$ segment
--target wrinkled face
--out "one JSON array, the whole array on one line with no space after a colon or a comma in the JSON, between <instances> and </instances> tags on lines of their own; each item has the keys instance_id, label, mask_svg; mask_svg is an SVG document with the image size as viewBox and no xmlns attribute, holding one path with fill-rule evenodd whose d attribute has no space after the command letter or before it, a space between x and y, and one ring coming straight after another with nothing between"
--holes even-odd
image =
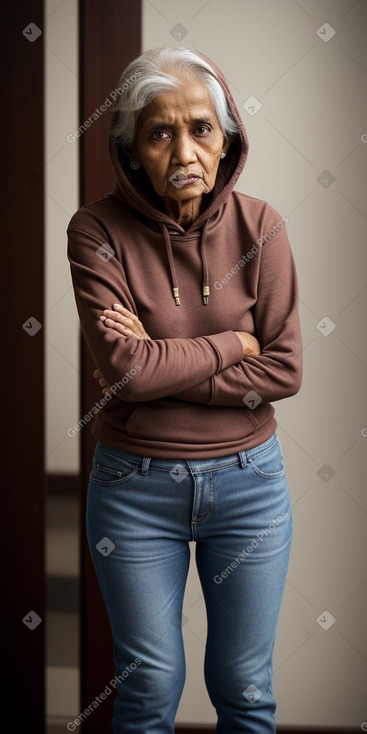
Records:
<instances>
[{"instance_id":1,"label":"wrinkled face","mask_svg":"<svg viewBox=\"0 0 367 734\"><path fill-rule=\"evenodd\" d=\"M218 121L210 95L205 85L198 81L185 81L179 89L159 94L142 112L135 141L134 152L137 159L145 170L156 193L163 199L173 200L179 204L195 198L200 205L202 195L210 192L214 186L221 153L228 148Z\"/></svg>"}]
</instances>

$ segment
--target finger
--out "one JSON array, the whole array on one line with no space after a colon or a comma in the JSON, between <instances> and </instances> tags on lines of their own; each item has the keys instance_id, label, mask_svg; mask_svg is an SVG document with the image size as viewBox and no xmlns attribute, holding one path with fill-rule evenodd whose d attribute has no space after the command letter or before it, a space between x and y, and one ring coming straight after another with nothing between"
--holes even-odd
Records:
<instances>
[{"instance_id":1,"label":"finger","mask_svg":"<svg viewBox=\"0 0 367 734\"><path fill-rule=\"evenodd\" d=\"M124 316L123 315L112 310L106 309L103 311L103 315L99 318L101 318L101 320L105 320L107 318L113 319L118 322L123 323Z\"/></svg>"},{"instance_id":2,"label":"finger","mask_svg":"<svg viewBox=\"0 0 367 734\"><path fill-rule=\"evenodd\" d=\"M140 321L136 319L135 321L131 318L120 315L118 315L111 311L105 310L105 315L101 316L100 318L105 324L109 326L113 326L111 322L125 326L128 329L136 336L139 338L144 338L145 331ZM122 333L126 333L116 328L114 327Z\"/></svg>"},{"instance_id":3,"label":"finger","mask_svg":"<svg viewBox=\"0 0 367 734\"><path fill-rule=\"evenodd\" d=\"M123 335L131 335L133 332L128 327L121 323L119 323L112 319L108 318L106 318L103 323L109 328L112 328Z\"/></svg>"},{"instance_id":4,"label":"finger","mask_svg":"<svg viewBox=\"0 0 367 734\"><path fill-rule=\"evenodd\" d=\"M115 303L114 305L113 303L113 309L126 317L130 318L134 323L140 323L138 318L134 313L130 311L126 308L119 304Z\"/></svg>"},{"instance_id":5,"label":"finger","mask_svg":"<svg viewBox=\"0 0 367 734\"><path fill-rule=\"evenodd\" d=\"M96 379L97 379L102 376L99 370L97 369L95 369L93 373L93 377Z\"/></svg>"},{"instance_id":6,"label":"finger","mask_svg":"<svg viewBox=\"0 0 367 734\"><path fill-rule=\"evenodd\" d=\"M127 324L127 320L123 316L112 311L107 310L106 309L104 313L101 317L100 315L100 320L104 322L105 324L108 319L109 324L110 326L112 321L115 324L125 325ZM132 322L129 319L130 323Z\"/></svg>"},{"instance_id":7,"label":"finger","mask_svg":"<svg viewBox=\"0 0 367 734\"><path fill-rule=\"evenodd\" d=\"M142 330L142 326L140 321L131 313L131 317L120 314L110 310L106 309L103 316L100 317L102 321L106 321L106 319L109 319L125 326L131 329L134 333L138 334ZM108 325L111 326L111 324Z\"/></svg>"}]
</instances>

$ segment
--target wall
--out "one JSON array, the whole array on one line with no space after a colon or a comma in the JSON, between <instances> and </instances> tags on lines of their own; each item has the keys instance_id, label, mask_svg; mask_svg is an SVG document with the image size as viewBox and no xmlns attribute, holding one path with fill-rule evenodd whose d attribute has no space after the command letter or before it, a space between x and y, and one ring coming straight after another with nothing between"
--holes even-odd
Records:
<instances>
[{"instance_id":1,"label":"wall","mask_svg":"<svg viewBox=\"0 0 367 734\"><path fill-rule=\"evenodd\" d=\"M74 0L45 0L45 68L46 115L45 124L45 177L46 181L45 198L46 230L46 398L46 472L75 474L79 468L79 435L69 437L66 432L79 421L79 329L66 252L66 227L71 217L78 207L78 140L72 143L66 139L78 126L78 68L77 25L78 3Z\"/></svg>"},{"instance_id":2,"label":"wall","mask_svg":"<svg viewBox=\"0 0 367 734\"><path fill-rule=\"evenodd\" d=\"M251 140L248 162L237 189L270 202L289 219L288 230L300 278L300 310L304 343L304 380L301 394L276 406L278 432L285 456L294 516L294 544L276 643L274 686L278 702L277 716L279 724L359 726L366 721L367 638L363 611L367 602L365 457L367 445L367 426L365 396L366 352L364 318L367 298L365 239L366 224L365 187L367 144L365 35L367 3L342 0L228 0L144 1L143 49L164 45L181 45L201 51L218 64L226 75ZM202 592L192 562L184 608L184 632L187 655L187 682L178 714L178 722L215 723L216 717L204 687L202 670L206 628ZM326 22L336 31L334 37L325 27ZM256 97L255 107L246 100Z\"/></svg>"}]
</instances>

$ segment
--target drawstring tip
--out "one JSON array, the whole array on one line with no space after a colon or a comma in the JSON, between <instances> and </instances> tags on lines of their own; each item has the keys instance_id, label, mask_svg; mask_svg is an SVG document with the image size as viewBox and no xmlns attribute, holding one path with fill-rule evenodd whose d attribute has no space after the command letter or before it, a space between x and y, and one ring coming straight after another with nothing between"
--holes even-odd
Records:
<instances>
[{"instance_id":1,"label":"drawstring tip","mask_svg":"<svg viewBox=\"0 0 367 734\"><path fill-rule=\"evenodd\" d=\"M176 306L180 306L179 288L178 287L174 287L173 289L173 293L176 305Z\"/></svg>"},{"instance_id":2,"label":"drawstring tip","mask_svg":"<svg viewBox=\"0 0 367 734\"><path fill-rule=\"evenodd\" d=\"M208 305L210 290L209 286L204 285L203 288L203 301L204 305Z\"/></svg>"}]
</instances>

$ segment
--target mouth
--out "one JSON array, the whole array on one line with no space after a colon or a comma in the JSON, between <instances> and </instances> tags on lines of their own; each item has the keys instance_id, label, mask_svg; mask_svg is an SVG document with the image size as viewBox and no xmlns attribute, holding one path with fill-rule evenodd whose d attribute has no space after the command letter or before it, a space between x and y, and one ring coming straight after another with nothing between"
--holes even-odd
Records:
<instances>
[{"instance_id":1,"label":"mouth","mask_svg":"<svg viewBox=\"0 0 367 734\"><path fill-rule=\"evenodd\" d=\"M170 176L169 180L175 187L179 189L185 186L189 186L197 183L202 178L196 174L192 173L186 174L179 170Z\"/></svg>"}]
</instances>

